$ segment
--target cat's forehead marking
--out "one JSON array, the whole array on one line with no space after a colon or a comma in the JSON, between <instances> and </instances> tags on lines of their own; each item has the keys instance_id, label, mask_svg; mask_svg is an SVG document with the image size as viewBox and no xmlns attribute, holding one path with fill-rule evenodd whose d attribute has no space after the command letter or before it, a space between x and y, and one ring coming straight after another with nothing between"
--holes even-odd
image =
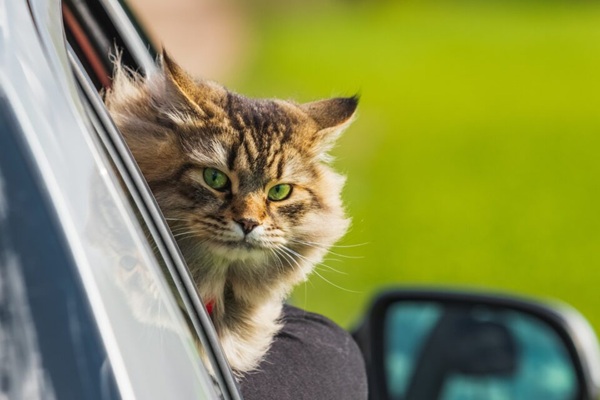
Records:
<instances>
[{"instance_id":1,"label":"cat's forehead marking","mask_svg":"<svg viewBox=\"0 0 600 400\"><path fill-rule=\"evenodd\" d=\"M228 164L228 153L222 142L216 139L209 139L203 143L201 147L195 147L190 150L189 155L192 160L200 165L211 166L223 169L226 169Z\"/></svg>"},{"instance_id":2,"label":"cat's forehead marking","mask_svg":"<svg viewBox=\"0 0 600 400\"><path fill-rule=\"evenodd\" d=\"M287 111L282 102L272 100L258 99L252 99L232 93L228 93L226 105L228 115L233 129L239 132L245 132L256 145L256 147L262 150L266 149L271 142L275 140L281 143L285 143L291 140L292 136L292 128L296 121L294 117Z\"/></svg>"},{"instance_id":3,"label":"cat's forehead marking","mask_svg":"<svg viewBox=\"0 0 600 400\"><path fill-rule=\"evenodd\" d=\"M249 169L259 174L268 174L272 180L274 175L281 176L283 171L282 159L280 155L284 150L284 146L291 141L293 135L294 121L288 114L282 105L275 101L269 100L255 100L246 98L229 92L226 105L229 118L231 133L230 137L231 143L226 166L231 170L243 168Z\"/></svg>"},{"instance_id":4,"label":"cat's forehead marking","mask_svg":"<svg viewBox=\"0 0 600 400\"><path fill-rule=\"evenodd\" d=\"M294 139L301 124L293 104L283 101L250 99L228 91L224 106L229 117L217 125L213 120L210 125L203 129L201 135L188 135L186 141L189 145L189 154L193 162L201 165L216 167L236 177L238 189L242 192L262 191L269 183L287 181L293 183L298 181L307 182L311 179L309 160L304 157L303 149L300 142Z\"/></svg>"}]
</instances>

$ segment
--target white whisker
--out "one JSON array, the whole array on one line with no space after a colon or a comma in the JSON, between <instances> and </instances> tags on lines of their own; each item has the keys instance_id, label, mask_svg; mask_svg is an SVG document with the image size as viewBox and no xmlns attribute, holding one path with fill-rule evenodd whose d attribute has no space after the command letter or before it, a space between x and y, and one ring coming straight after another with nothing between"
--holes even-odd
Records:
<instances>
[{"instance_id":1,"label":"white whisker","mask_svg":"<svg viewBox=\"0 0 600 400\"><path fill-rule=\"evenodd\" d=\"M326 246L317 243L311 242L302 241L293 239L289 239L290 242L296 243L310 247L328 251L328 253L332 254L336 256L348 259L360 259L365 258L362 256L351 256L337 253L331 250ZM336 246L331 246L334 247Z\"/></svg>"},{"instance_id":2,"label":"white whisker","mask_svg":"<svg viewBox=\"0 0 600 400\"><path fill-rule=\"evenodd\" d=\"M359 294L364 292L347 289L345 288L335 284L324 277L323 277L315 268L314 273L326 282L331 285L341 290L352 293Z\"/></svg>"},{"instance_id":3,"label":"white whisker","mask_svg":"<svg viewBox=\"0 0 600 400\"><path fill-rule=\"evenodd\" d=\"M302 267L298 261L294 258L292 254L290 254L285 250L290 250L283 246L276 249L276 252L278 249L278 252L288 260L289 260L293 263L288 264L294 269L294 265L300 269L302 271Z\"/></svg>"},{"instance_id":4,"label":"white whisker","mask_svg":"<svg viewBox=\"0 0 600 400\"><path fill-rule=\"evenodd\" d=\"M177 238L178 237L188 235L194 236L192 235L196 234L196 231L192 230L187 230L185 231L184 231L173 234L173 237Z\"/></svg>"},{"instance_id":5,"label":"white whisker","mask_svg":"<svg viewBox=\"0 0 600 400\"><path fill-rule=\"evenodd\" d=\"M320 264L315 265L315 268L324 267L333 272L335 272L342 275L348 275L348 273L336 269L330 266L323 263L318 263Z\"/></svg>"},{"instance_id":6,"label":"white whisker","mask_svg":"<svg viewBox=\"0 0 600 400\"><path fill-rule=\"evenodd\" d=\"M332 245L328 247L337 248L351 248L364 246L369 244L369 242L365 242L363 243L347 245ZM303 244L310 245L319 246L317 247L326 248L321 243L308 241L303 241L295 239L290 239L290 241L292 241Z\"/></svg>"},{"instance_id":7,"label":"white whisker","mask_svg":"<svg viewBox=\"0 0 600 400\"><path fill-rule=\"evenodd\" d=\"M188 219L176 218L169 217L165 217L165 220L170 221L181 221L185 222L189 220Z\"/></svg>"},{"instance_id":8,"label":"white whisker","mask_svg":"<svg viewBox=\"0 0 600 400\"><path fill-rule=\"evenodd\" d=\"M329 266L322 263L319 263L315 265L314 273L326 282L339 289L354 293L362 293L360 292L344 288L340 286L335 284L324 277L317 272L318 266L324 266L335 272L346 275L346 273L337 270ZM283 246L281 249L287 251L285 252L290 252L300 258L308 262L312 262L311 260L304 256L287 247Z\"/></svg>"},{"instance_id":9,"label":"white whisker","mask_svg":"<svg viewBox=\"0 0 600 400\"><path fill-rule=\"evenodd\" d=\"M284 246L286 249L292 252L298 257L308 262L309 263L315 264L315 267L322 266L323 266L334 272L336 272L340 274L347 275L347 273L342 271L340 271L328 265L323 262L316 263L316 264L311 260L295 251L288 248Z\"/></svg>"},{"instance_id":10,"label":"white whisker","mask_svg":"<svg viewBox=\"0 0 600 400\"><path fill-rule=\"evenodd\" d=\"M275 250L276 249L270 248L272 249L269 249L273 255L275 260L278 262L279 266L279 267L282 272L285 271L285 268L282 261L280 257Z\"/></svg>"}]
</instances>

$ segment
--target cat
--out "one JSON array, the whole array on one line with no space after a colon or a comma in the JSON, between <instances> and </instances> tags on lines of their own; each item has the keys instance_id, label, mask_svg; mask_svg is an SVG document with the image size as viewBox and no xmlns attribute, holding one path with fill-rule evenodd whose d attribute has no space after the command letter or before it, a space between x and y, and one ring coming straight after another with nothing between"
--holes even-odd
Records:
<instances>
[{"instance_id":1,"label":"cat","mask_svg":"<svg viewBox=\"0 0 600 400\"><path fill-rule=\"evenodd\" d=\"M112 87L105 92L105 103L145 177L182 251L199 292L209 311L226 357L237 376L256 369L282 325L280 318L284 301L295 285L306 280L313 267L320 262L330 246L344 235L350 223L340 198L345 178L331 169L329 152L342 131L353 121L359 97L341 97L300 104L291 101L247 98L232 92L212 81L194 79L164 52L159 58L159 71L144 78L116 64Z\"/></svg>"}]
</instances>

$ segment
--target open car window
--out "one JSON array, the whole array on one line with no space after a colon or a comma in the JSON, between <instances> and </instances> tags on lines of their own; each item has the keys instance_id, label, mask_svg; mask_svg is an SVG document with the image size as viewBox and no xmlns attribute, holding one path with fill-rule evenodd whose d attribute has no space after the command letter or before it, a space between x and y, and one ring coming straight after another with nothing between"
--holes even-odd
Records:
<instances>
[{"instance_id":1,"label":"open car window","mask_svg":"<svg viewBox=\"0 0 600 400\"><path fill-rule=\"evenodd\" d=\"M15 279L15 263L3 263L3 269L9 266L14 281L7 292L18 300L24 293L13 293L20 285L32 300L26 300L31 307L42 302L42 312L21 313L21 317L34 321L33 329L18 333L30 341L20 346L24 354L35 347L35 332L42 357L41 363L33 360L36 375L44 380L47 368L80 386L84 392L58 398L87 398L86 391L102 394L103 398L147 399L184 398L218 398L207 369L201 361L192 337L138 223L94 130L91 113L86 112L87 97L77 84L68 58L61 17L59 0L0 2L4 33L1 42L4 53L11 57L1 57L1 98L9 112L3 116L7 139L15 137L18 144L4 143L1 153L10 152L11 157L2 157L2 170L28 172L17 179L11 179L10 188L24 189L29 183L38 190L35 196L10 199L11 225L0 237L14 243L23 242L20 260L35 273L36 282ZM115 396L93 388L106 383L110 389L113 375L116 385ZM8 394L10 398L30 398L34 392L28 391L28 395ZM17 366L4 356L6 368L12 371ZM34 224L25 231L25 213ZM14 383L3 378L3 392ZM52 331L41 329L42 321L51 325ZM50 310L59 310L62 318L54 317ZM18 213L17 204L30 209ZM7 203L2 199L0 208L6 212ZM59 269L70 275L61 280ZM26 303L10 301L23 308ZM76 362L69 370L68 361ZM23 163L15 157L21 154Z\"/></svg>"},{"instance_id":2,"label":"open car window","mask_svg":"<svg viewBox=\"0 0 600 400\"><path fill-rule=\"evenodd\" d=\"M208 368L214 372L218 390L226 398L240 398L236 385L225 359L221 353L210 319L197 293L184 261L155 201L124 141L112 122L98 92L109 87L112 68L112 56L117 48L122 52L122 61L127 67L137 71L146 72L154 68L152 47L138 33L137 27L127 18L127 12L115 1L73 1L65 0L62 4L63 19L68 46L69 60L79 86L81 101L116 176L129 199L139 223L148 241L147 246L153 249L165 277L195 339L200 344L211 364ZM135 263L129 258L129 264Z\"/></svg>"}]
</instances>

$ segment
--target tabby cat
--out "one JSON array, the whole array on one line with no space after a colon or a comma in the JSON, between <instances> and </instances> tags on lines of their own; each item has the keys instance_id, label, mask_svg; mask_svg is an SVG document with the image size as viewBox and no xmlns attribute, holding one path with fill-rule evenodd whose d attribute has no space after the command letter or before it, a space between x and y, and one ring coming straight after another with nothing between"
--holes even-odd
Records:
<instances>
[{"instance_id":1,"label":"tabby cat","mask_svg":"<svg viewBox=\"0 0 600 400\"><path fill-rule=\"evenodd\" d=\"M281 326L279 319L284 300L294 285L305 280L315 265L320 262L330 246L343 236L349 224L339 196L345 179L330 168L328 152L341 132L353 119L358 101L356 97L329 99L303 104L280 100L250 99L234 93L213 82L193 79L167 55L162 53L160 71L145 79L117 65L112 87L105 95L106 104L146 178L185 257L200 294L207 305L226 356L235 372L241 375L256 368Z\"/></svg>"}]
</instances>

